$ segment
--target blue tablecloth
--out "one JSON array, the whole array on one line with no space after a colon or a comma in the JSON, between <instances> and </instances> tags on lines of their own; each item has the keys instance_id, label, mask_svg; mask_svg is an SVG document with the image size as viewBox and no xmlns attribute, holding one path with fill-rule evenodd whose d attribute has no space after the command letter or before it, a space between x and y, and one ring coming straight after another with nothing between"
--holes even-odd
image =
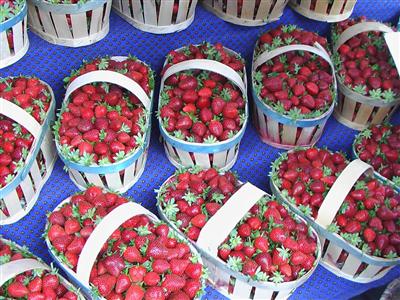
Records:
<instances>
[{"instance_id":1,"label":"blue tablecloth","mask_svg":"<svg viewBox=\"0 0 400 300\"><path fill-rule=\"evenodd\" d=\"M167 52L190 43L198 43L204 40L214 42L218 41L242 54L250 66L253 47L260 33L281 23L293 23L309 30L316 30L321 34L326 35L329 28L327 24L316 22L306 19L287 8L280 21L262 27L248 28L229 24L219 19L199 6L196 11L196 17L193 25L183 32L162 36L141 32L133 27L112 12L110 32L106 38L97 44L77 49L66 48L50 44L29 32L31 46L26 56L14 65L0 71L0 77L22 74L34 75L48 82L54 90L59 108L64 92L62 79L69 74L70 70L78 67L84 59L88 60L100 55L126 55L130 53L150 64L158 75ZM26 245L36 254L50 263L50 259L42 235L47 211L51 211L61 200L78 191L62 168L62 163L58 161L49 180L43 189L36 205L29 215L14 225L1 226L0 233L5 237L13 240L22 245ZM317 270L305 284L296 290L291 299L348 299L373 287L381 286L400 276L400 267L393 270L382 279L370 284L358 284L340 278L332 274L319 265ZM280 151L262 143L255 131L254 127L250 124L243 139L238 160L233 169L237 171L243 181L249 181L268 191L268 177L271 162L277 157ZM167 159L159 139L159 132L154 119L150 150L145 172L135 186L125 193L155 212L155 189L159 187L167 177L173 173L174 169ZM395 22L400 14L400 0L358 0L354 16L364 15L381 20ZM328 122L325 132L317 146L327 146L333 150L342 150L350 154L351 144L356 132L341 125L332 117ZM219 293L208 287L204 299L225 299ZM400 113L391 120L400 123Z\"/></svg>"}]
</instances>

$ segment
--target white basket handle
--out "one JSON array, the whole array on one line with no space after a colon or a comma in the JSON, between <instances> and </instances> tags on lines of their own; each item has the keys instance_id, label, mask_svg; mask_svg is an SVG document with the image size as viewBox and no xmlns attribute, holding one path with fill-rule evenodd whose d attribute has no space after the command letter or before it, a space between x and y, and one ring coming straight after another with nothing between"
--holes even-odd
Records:
<instances>
[{"instance_id":1,"label":"white basket handle","mask_svg":"<svg viewBox=\"0 0 400 300\"><path fill-rule=\"evenodd\" d=\"M12 261L0 266L0 286L1 286L9 280L27 271L38 269L49 270L49 267L35 259L29 258L25 259L23 259Z\"/></svg>"},{"instance_id":2,"label":"white basket handle","mask_svg":"<svg viewBox=\"0 0 400 300\"><path fill-rule=\"evenodd\" d=\"M77 279L86 286L89 286L89 279L92 267L102 247L114 231L120 227L124 222L137 215L146 215L154 221L158 221L158 218L148 210L136 203L132 202L128 202L119 206L106 215L96 227L87 240L78 259L76 275Z\"/></svg>"},{"instance_id":3,"label":"white basket handle","mask_svg":"<svg viewBox=\"0 0 400 300\"><path fill-rule=\"evenodd\" d=\"M207 251L213 255L217 255L218 249L220 245L245 215L266 193L250 183L245 183L237 192L233 194L225 204L217 211L215 215L211 217L202 229L196 243L198 246Z\"/></svg>"},{"instance_id":4,"label":"white basket handle","mask_svg":"<svg viewBox=\"0 0 400 300\"><path fill-rule=\"evenodd\" d=\"M9 118L18 123L30 132L36 140L39 137L42 129L42 125L33 117L22 108L10 101L4 99L0 97L0 114L1 114Z\"/></svg>"},{"instance_id":5,"label":"white basket handle","mask_svg":"<svg viewBox=\"0 0 400 300\"><path fill-rule=\"evenodd\" d=\"M96 82L106 82L114 84L122 87L128 90L136 96L141 102L144 106L147 111L149 111L151 106L151 100L139 84L133 80L126 76L117 72L105 70L97 70L79 76L68 85L64 99L64 102L66 102L72 92L85 85Z\"/></svg>"},{"instance_id":6,"label":"white basket handle","mask_svg":"<svg viewBox=\"0 0 400 300\"><path fill-rule=\"evenodd\" d=\"M318 211L318 216L315 222L325 228L331 224L345 199L348 194L351 190L354 185L357 181L364 173L368 173L368 175L373 176L373 168L369 165L359 159L356 159L347 166L336 180L329 191L324 200Z\"/></svg>"},{"instance_id":7,"label":"white basket handle","mask_svg":"<svg viewBox=\"0 0 400 300\"><path fill-rule=\"evenodd\" d=\"M384 37L387 45L395 63L398 71L400 74L400 32L389 32L384 34Z\"/></svg>"},{"instance_id":8,"label":"white basket handle","mask_svg":"<svg viewBox=\"0 0 400 300\"><path fill-rule=\"evenodd\" d=\"M261 65L277 56L278 56L287 52L294 51L304 51L313 53L323 58L331 67L335 90L336 90L337 84L335 74L335 69L333 64L330 58L330 56L327 52L320 44L316 42L314 46L304 45L303 44L289 45L277 48L271 51L266 51L259 55L253 64L253 73Z\"/></svg>"},{"instance_id":9,"label":"white basket handle","mask_svg":"<svg viewBox=\"0 0 400 300\"><path fill-rule=\"evenodd\" d=\"M194 69L204 70L209 71L220 74L234 83L240 89L244 96L246 96L246 86L243 80L237 72L228 66L222 63L213 60L205 59L193 59L178 63L169 67L165 72L161 80L161 86L160 90L162 90L164 85L165 80L170 76L176 73L187 70Z\"/></svg>"},{"instance_id":10,"label":"white basket handle","mask_svg":"<svg viewBox=\"0 0 400 300\"><path fill-rule=\"evenodd\" d=\"M335 45L334 46L334 51L336 52L340 46L353 37L360 33L364 32L375 31L379 31L385 33L389 32L393 32L393 29L386 25L382 23L376 22L361 22L363 23L358 23L348 28L340 34L339 38Z\"/></svg>"}]
</instances>

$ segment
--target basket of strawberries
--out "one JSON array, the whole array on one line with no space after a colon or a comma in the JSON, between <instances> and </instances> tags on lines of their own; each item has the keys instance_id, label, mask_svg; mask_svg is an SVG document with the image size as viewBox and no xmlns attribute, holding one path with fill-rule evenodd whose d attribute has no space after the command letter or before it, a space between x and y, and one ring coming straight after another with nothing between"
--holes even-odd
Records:
<instances>
[{"instance_id":1,"label":"basket of strawberries","mask_svg":"<svg viewBox=\"0 0 400 300\"><path fill-rule=\"evenodd\" d=\"M382 23L367 21L364 16L356 20L346 20L333 26L332 35L334 51L333 61L335 62L340 94L339 103L335 110L334 114L337 120L352 129L363 130L371 124L380 124L388 120L400 104L400 77L382 33L393 32L392 28Z\"/></svg>"},{"instance_id":2,"label":"basket of strawberries","mask_svg":"<svg viewBox=\"0 0 400 300\"><path fill-rule=\"evenodd\" d=\"M112 0L28 0L29 8L29 26L31 30L45 40L53 44L71 47L79 47L93 44L99 41L105 37L109 31L109 18L112 4Z\"/></svg>"},{"instance_id":3,"label":"basket of strawberries","mask_svg":"<svg viewBox=\"0 0 400 300\"><path fill-rule=\"evenodd\" d=\"M28 249L6 239L0 238L0 297L3 299L66 299L83 300L85 299L81 292L59 274L56 269L47 265L37 257L30 253Z\"/></svg>"},{"instance_id":4,"label":"basket of strawberries","mask_svg":"<svg viewBox=\"0 0 400 300\"><path fill-rule=\"evenodd\" d=\"M124 192L134 185L144 171L149 144L151 125L151 113L154 84L153 73L147 65L136 58L130 57L111 57L98 58L90 62L86 62L80 69L72 72L70 77L66 78L67 88L62 108L54 129L56 144L59 155L66 167L72 180L79 188L83 189L90 183L116 191Z\"/></svg>"},{"instance_id":5,"label":"basket of strawberries","mask_svg":"<svg viewBox=\"0 0 400 300\"><path fill-rule=\"evenodd\" d=\"M294 211L303 216L317 231L321 240L322 250L321 264L336 275L355 282L365 283L377 280L382 277L393 267L400 264L400 229L397 223L400 213L400 196L392 187L374 178L372 167L358 159L349 162L342 153L316 148L299 148L283 154L273 163L270 182L273 193L292 207Z\"/></svg>"},{"instance_id":6,"label":"basket of strawberries","mask_svg":"<svg viewBox=\"0 0 400 300\"><path fill-rule=\"evenodd\" d=\"M356 137L353 143L352 150L353 157L361 160L369 164L374 168L375 176L393 186L393 188L400 192L400 129L400 125L381 124L383 125L375 125L360 132Z\"/></svg>"},{"instance_id":7,"label":"basket of strawberries","mask_svg":"<svg viewBox=\"0 0 400 300\"><path fill-rule=\"evenodd\" d=\"M238 54L224 47L218 42L215 46L205 42L199 45L192 45L171 51L167 57L162 74L158 112L159 125L167 157L175 167L186 167L197 165L208 168L213 166L227 170L231 168L236 161L239 150L239 145L246 128L248 113L245 63Z\"/></svg>"},{"instance_id":8,"label":"basket of strawberries","mask_svg":"<svg viewBox=\"0 0 400 300\"><path fill-rule=\"evenodd\" d=\"M242 184L232 172L222 173L213 168L205 169L196 166L178 170L174 175L167 179L158 191L157 206L160 216L174 229L186 235L200 253L209 271L209 283L220 292L231 299L285 299L311 276L319 262L321 250L318 237L315 231L307 226L304 220L291 212L278 201L250 183Z\"/></svg>"},{"instance_id":9,"label":"basket of strawberries","mask_svg":"<svg viewBox=\"0 0 400 300\"><path fill-rule=\"evenodd\" d=\"M337 22L342 21L349 18L353 11L356 4L357 0L290 0L289 4L291 8L300 14L310 19L319 21L332 22Z\"/></svg>"},{"instance_id":10,"label":"basket of strawberries","mask_svg":"<svg viewBox=\"0 0 400 300\"><path fill-rule=\"evenodd\" d=\"M92 186L85 191L74 195L60 203L49 215L46 226L45 239L51 255L75 284L80 287L87 297L99 299L199 299L203 291L206 272L202 265L202 260L193 247L181 236L177 234L164 223L159 221L157 217L138 204L130 201L116 194L104 191L98 187Z\"/></svg>"},{"instance_id":11,"label":"basket of strawberries","mask_svg":"<svg viewBox=\"0 0 400 300\"><path fill-rule=\"evenodd\" d=\"M259 26L279 20L289 0L258 0L254 1L234 0L203 0L202 2L204 7L225 21L235 24L245 26Z\"/></svg>"},{"instance_id":12,"label":"basket of strawberries","mask_svg":"<svg viewBox=\"0 0 400 300\"><path fill-rule=\"evenodd\" d=\"M0 8L2 12L0 15L0 42L1 46L0 57L0 69L8 66L14 63L23 57L29 48L29 41L27 33L27 4L25 0L5 0L0 4Z\"/></svg>"},{"instance_id":13,"label":"basket of strawberries","mask_svg":"<svg viewBox=\"0 0 400 300\"><path fill-rule=\"evenodd\" d=\"M328 44L326 39L312 32L307 32L293 25L282 25L261 35L256 45L253 57L252 74L254 109L254 123L262 141L275 147L287 149L297 146L306 146L315 144L321 137L327 120L333 112L336 98L336 82L334 68L328 53L324 47Z\"/></svg>"},{"instance_id":14,"label":"basket of strawberries","mask_svg":"<svg viewBox=\"0 0 400 300\"><path fill-rule=\"evenodd\" d=\"M50 123L54 120L55 108L55 99L51 87L46 83L34 77L17 76L19 77L8 77L0 79L0 145L1 149L0 158L0 225L14 223L26 215L34 205L43 186L51 174L56 158L56 153L50 128Z\"/></svg>"},{"instance_id":15,"label":"basket of strawberries","mask_svg":"<svg viewBox=\"0 0 400 300\"><path fill-rule=\"evenodd\" d=\"M195 11L197 4L197 0L172 0L156 0L140 1L118 0L113 0L113 8L116 13L132 25L140 30L156 34L166 34L181 31L187 28L193 22L195 15Z\"/></svg>"}]
</instances>

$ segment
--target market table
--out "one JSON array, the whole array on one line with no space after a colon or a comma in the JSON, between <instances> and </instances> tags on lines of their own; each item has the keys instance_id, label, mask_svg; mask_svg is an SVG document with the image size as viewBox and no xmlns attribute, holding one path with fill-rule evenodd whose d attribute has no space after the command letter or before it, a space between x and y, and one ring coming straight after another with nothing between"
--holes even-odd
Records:
<instances>
[{"instance_id":1,"label":"market table","mask_svg":"<svg viewBox=\"0 0 400 300\"><path fill-rule=\"evenodd\" d=\"M33 33L29 32L30 48L25 57L12 66L0 71L0 77L22 74L34 75L48 82L54 90L59 108L64 92L62 79L68 75L71 69L79 67L82 61L105 55L123 55L132 54L149 64L158 75L167 52L190 43L198 43L205 40L212 42L221 42L226 46L241 53L245 57L249 71L253 47L260 33L281 23L292 23L309 30L315 30L324 35L329 33L329 25L309 20L286 8L283 16L280 21L260 27L241 27L224 22L198 6L194 23L188 29L181 32L162 36L139 31L112 12L110 22L110 32L104 40L93 45L75 49L52 45L41 39ZM26 217L15 224L0 227L0 234L22 245L26 245L37 255L50 263L50 259L42 236L47 212L53 210L58 203L78 190L63 170L63 165L59 159L49 180L43 189L36 205ZM305 284L296 290L291 299L347 299L362 293L368 289L386 284L400 276L400 266L394 269L382 279L369 284L359 284L337 277L319 265L317 270ZM239 174L241 180L250 182L269 192L269 178L270 164L282 151L262 143L253 126L249 124L242 142L238 160L233 170ZM150 150L145 172L137 183L126 194L154 212L156 202L154 189L158 188L169 175L173 174L174 168L167 159L159 139L159 132L156 120L154 118ZM358 0L353 16L367 15L367 17L394 23L400 15L400 4L399 0L376 1ZM356 132L340 124L332 117L328 122L323 136L317 145L321 147L326 146L333 150L342 150L350 156L351 144ZM208 287L204 299L226 299L222 295ZM400 123L400 114L398 111L392 119L392 123Z\"/></svg>"}]
</instances>

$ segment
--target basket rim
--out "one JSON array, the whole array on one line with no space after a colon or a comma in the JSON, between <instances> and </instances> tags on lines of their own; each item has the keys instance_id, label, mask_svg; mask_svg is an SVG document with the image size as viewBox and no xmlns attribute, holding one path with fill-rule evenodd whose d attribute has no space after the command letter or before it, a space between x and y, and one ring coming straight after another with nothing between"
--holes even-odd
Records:
<instances>
[{"instance_id":1,"label":"basket rim","mask_svg":"<svg viewBox=\"0 0 400 300\"><path fill-rule=\"evenodd\" d=\"M23 20L27 14L28 8L28 6L27 1L25 1L23 6L19 12L11 18L1 23L0 24L0 32L6 31L15 25Z\"/></svg>"},{"instance_id":2,"label":"basket rim","mask_svg":"<svg viewBox=\"0 0 400 300\"><path fill-rule=\"evenodd\" d=\"M241 141L247 127L249 116L249 100L247 95L248 89L247 77L246 70L246 66L244 66L242 72L243 70L243 77L242 79L245 85L246 93L243 97L245 101L245 119L240 130L231 138L224 141L219 141L215 143L209 144L204 143L190 142L182 140L170 135L162 125L162 118L158 113L157 119L159 126L161 134L166 141L175 146L188 152L203 153L215 153L230 149ZM226 47L222 47L229 53L241 56L238 52ZM160 102L158 104L157 111L161 111ZM181 47L173 50L177 51L182 49L185 47ZM165 58L163 66L165 66L167 62ZM160 88L159 95L162 91L161 86Z\"/></svg>"},{"instance_id":3,"label":"basket rim","mask_svg":"<svg viewBox=\"0 0 400 300\"><path fill-rule=\"evenodd\" d=\"M145 140L142 146L136 148L130 155L119 161L109 164L102 166L97 164L93 164L88 166L71 161L64 157L61 151L61 146L59 142L59 133L53 130L54 137L56 148L60 158L66 166L78 171L83 172L98 174L106 174L118 172L126 168L139 158L150 145L149 144L151 136L151 114L154 98L154 87L150 93L149 99L151 103L150 108L148 111L144 108L145 112L146 122L147 128L144 134ZM154 80L154 75L150 65L141 60L136 59L141 63L147 66L151 72L149 72L149 77L152 77ZM128 58L128 56L109 56L109 59L123 60ZM70 102L68 98L67 101L63 101L61 108L59 110L60 114L69 102Z\"/></svg>"},{"instance_id":4,"label":"basket rim","mask_svg":"<svg viewBox=\"0 0 400 300\"><path fill-rule=\"evenodd\" d=\"M112 0L89 0L82 4L78 3L72 4L57 4L51 3L45 0L28 0L29 5L34 5L38 7L43 10L54 13L63 14L76 14L81 13L95 9L104 4L108 2L112 2Z\"/></svg>"},{"instance_id":5,"label":"basket rim","mask_svg":"<svg viewBox=\"0 0 400 300\"><path fill-rule=\"evenodd\" d=\"M184 236L186 240L194 246L199 252L202 255L209 260L216 266L222 269L231 275L240 280L248 283L255 287L262 288L271 288L275 290L287 290L296 288L301 285L313 274L317 267L321 259L322 251L320 240L316 230L311 226L307 228L310 228L317 241L317 254L315 258L314 267L301 277L293 281L285 282L277 284L269 281L266 282L258 281L252 279L240 272L234 271L229 268L226 263L219 258L214 256L207 251L204 250L197 245L197 243ZM157 200L156 207L161 219L165 221L171 227L180 234L183 235L180 229L170 220L166 216L160 204L160 200ZM167 183L172 180L175 175L170 175L162 184L160 188L157 193L157 199L159 198L161 191L161 187ZM301 216L294 211L290 210L295 216L296 220L308 225L306 220ZM265 192L266 196L272 197L269 193ZM239 181L240 184L244 182ZM277 200L281 202L278 198Z\"/></svg>"},{"instance_id":6,"label":"basket rim","mask_svg":"<svg viewBox=\"0 0 400 300\"><path fill-rule=\"evenodd\" d=\"M294 211L301 216L307 221L311 223L312 227L320 234L337 245L337 244L346 251L355 256L360 260L367 263L382 266L391 266L395 265L400 264L400 257L392 259L379 257L371 255L364 253L359 249L348 242L342 237L339 234L330 232L317 223L316 223L314 218L306 215L298 209L298 207L291 203L286 197L282 196L280 189L276 186L272 179L270 182L270 187L273 194L278 198L285 202ZM288 153L296 151L298 149L303 149L308 147L298 147L283 153ZM280 158L278 157L273 163Z\"/></svg>"}]
</instances>

